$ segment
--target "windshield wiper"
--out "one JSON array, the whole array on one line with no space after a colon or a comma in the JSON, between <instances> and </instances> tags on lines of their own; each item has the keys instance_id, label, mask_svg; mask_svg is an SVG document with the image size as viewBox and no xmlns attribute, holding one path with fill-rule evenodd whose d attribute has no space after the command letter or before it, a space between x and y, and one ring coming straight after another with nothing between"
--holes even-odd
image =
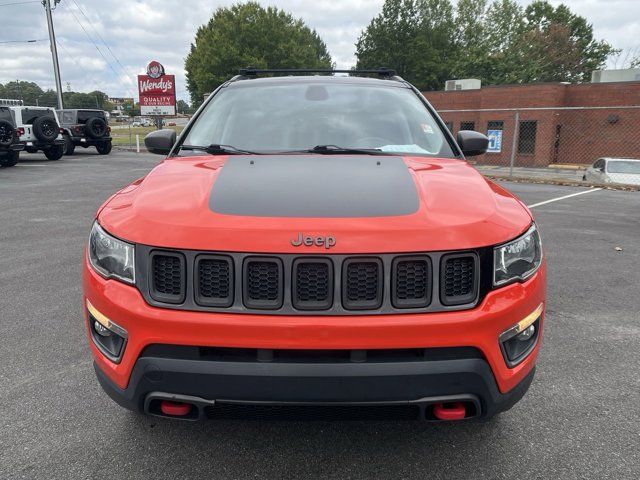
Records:
<instances>
[{"instance_id":1,"label":"windshield wiper","mask_svg":"<svg viewBox=\"0 0 640 480\"><path fill-rule=\"evenodd\" d=\"M208 146L183 145L179 148L182 150L200 150L212 155L219 155L223 154L232 155L256 155L260 153L252 151L237 148L233 146L229 145L219 144L212 144Z\"/></svg>"},{"instance_id":2,"label":"windshield wiper","mask_svg":"<svg viewBox=\"0 0 640 480\"><path fill-rule=\"evenodd\" d=\"M356 154L379 155L389 154L378 148L355 148L343 147L335 145L328 144L326 145L318 145L303 152L309 153L328 154Z\"/></svg>"}]
</instances>

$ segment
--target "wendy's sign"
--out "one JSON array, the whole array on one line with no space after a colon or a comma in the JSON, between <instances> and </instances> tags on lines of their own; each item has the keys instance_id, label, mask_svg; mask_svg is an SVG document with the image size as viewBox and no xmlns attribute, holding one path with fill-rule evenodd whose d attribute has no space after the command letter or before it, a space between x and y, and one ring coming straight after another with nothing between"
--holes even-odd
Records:
<instances>
[{"instance_id":1,"label":"wendy's sign","mask_svg":"<svg viewBox=\"0 0 640 480\"><path fill-rule=\"evenodd\" d=\"M147 67L147 75L138 75L138 86L141 115L145 116L150 115L176 115L175 86L175 75L166 75L163 65L156 61L151 61Z\"/></svg>"}]
</instances>

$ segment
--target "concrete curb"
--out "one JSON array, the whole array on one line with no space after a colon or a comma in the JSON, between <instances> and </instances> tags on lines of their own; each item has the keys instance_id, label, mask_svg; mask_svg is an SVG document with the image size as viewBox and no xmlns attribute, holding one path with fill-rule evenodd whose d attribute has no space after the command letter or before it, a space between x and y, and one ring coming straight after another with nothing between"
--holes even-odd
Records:
<instances>
[{"instance_id":1,"label":"concrete curb","mask_svg":"<svg viewBox=\"0 0 640 480\"><path fill-rule=\"evenodd\" d=\"M514 177L495 175L484 174L484 176L493 180L506 181L517 183L521 183L544 184L565 186L601 188L610 190L631 191L640 191L640 185L612 184L601 184L574 180L554 178L524 177Z\"/></svg>"}]
</instances>

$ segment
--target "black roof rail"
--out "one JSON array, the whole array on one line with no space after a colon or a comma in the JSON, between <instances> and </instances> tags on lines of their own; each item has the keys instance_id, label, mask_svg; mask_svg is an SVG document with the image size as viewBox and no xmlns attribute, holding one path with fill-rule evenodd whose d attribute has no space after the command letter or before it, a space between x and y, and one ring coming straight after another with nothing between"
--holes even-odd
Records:
<instances>
[{"instance_id":1,"label":"black roof rail","mask_svg":"<svg viewBox=\"0 0 640 480\"><path fill-rule=\"evenodd\" d=\"M263 74L318 74L323 73L328 74L343 73L369 75L375 75L386 78L391 78L396 76L395 70L389 68L383 67L376 69L355 69L351 70L343 69L258 69L254 67L248 67L239 70L239 75L246 77L256 77Z\"/></svg>"}]
</instances>

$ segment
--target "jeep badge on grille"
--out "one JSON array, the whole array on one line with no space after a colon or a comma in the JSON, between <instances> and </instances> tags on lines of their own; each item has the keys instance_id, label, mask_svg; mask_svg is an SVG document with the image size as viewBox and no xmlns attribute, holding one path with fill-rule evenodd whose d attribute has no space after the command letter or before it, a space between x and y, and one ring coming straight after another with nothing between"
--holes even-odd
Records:
<instances>
[{"instance_id":1,"label":"jeep badge on grille","mask_svg":"<svg viewBox=\"0 0 640 480\"><path fill-rule=\"evenodd\" d=\"M291 244L296 247L304 245L305 246L316 246L320 247L324 246L325 249L329 249L336 245L336 241L335 237L331 236L315 236L306 235L299 233L297 238L291 240Z\"/></svg>"}]
</instances>

